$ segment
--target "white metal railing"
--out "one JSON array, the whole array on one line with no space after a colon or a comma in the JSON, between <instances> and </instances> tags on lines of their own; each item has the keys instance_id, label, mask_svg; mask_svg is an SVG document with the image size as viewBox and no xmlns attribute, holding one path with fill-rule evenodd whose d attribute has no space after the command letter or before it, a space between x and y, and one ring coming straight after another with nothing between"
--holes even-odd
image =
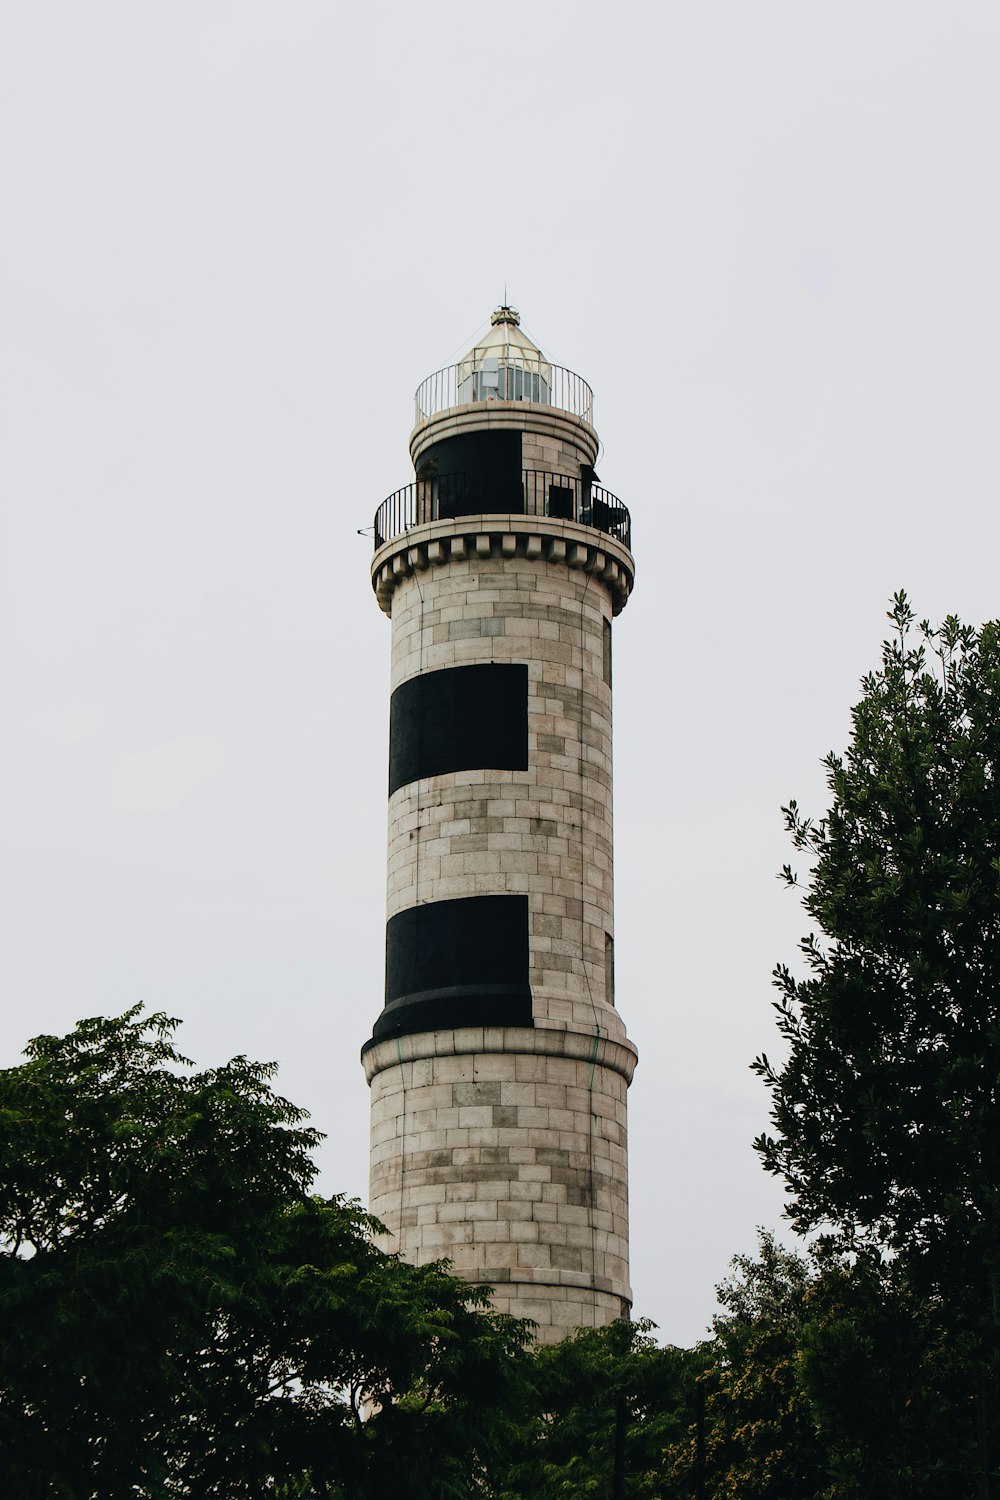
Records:
<instances>
[{"instance_id":1,"label":"white metal railing","mask_svg":"<svg viewBox=\"0 0 1000 1500\"><path fill-rule=\"evenodd\" d=\"M487 401L528 401L548 405L568 412L592 424L593 393L588 383L574 372L541 359L515 358L508 355L478 359L467 358L460 363L443 368L426 377L415 392L415 423L418 427L441 410L469 403Z\"/></svg>"}]
</instances>

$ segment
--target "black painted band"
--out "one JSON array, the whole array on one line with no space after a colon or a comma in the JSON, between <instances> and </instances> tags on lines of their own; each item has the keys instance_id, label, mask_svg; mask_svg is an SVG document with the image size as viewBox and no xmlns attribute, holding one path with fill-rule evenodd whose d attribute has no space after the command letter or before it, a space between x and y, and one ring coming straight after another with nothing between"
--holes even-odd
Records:
<instances>
[{"instance_id":1,"label":"black painted band","mask_svg":"<svg viewBox=\"0 0 1000 1500\"><path fill-rule=\"evenodd\" d=\"M381 1041L409 1034L474 1026L533 1026L530 986L515 989L487 986L469 986L450 993L442 990L436 999L431 999L428 994L422 997L405 997L384 1010L375 1025L371 1039L362 1047L362 1054Z\"/></svg>"},{"instance_id":2,"label":"black painted band","mask_svg":"<svg viewBox=\"0 0 1000 1500\"><path fill-rule=\"evenodd\" d=\"M403 683L392 693L390 711L389 796L400 787L421 778L462 770L481 769L527 770L528 764L528 667L522 663L478 663L419 674Z\"/></svg>"},{"instance_id":3,"label":"black painted band","mask_svg":"<svg viewBox=\"0 0 1000 1500\"><path fill-rule=\"evenodd\" d=\"M462 1026L532 1026L528 941L528 899L526 895L485 895L429 903L402 911L387 922L385 1007L366 1047L394 1036Z\"/></svg>"},{"instance_id":4,"label":"black painted band","mask_svg":"<svg viewBox=\"0 0 1000 1500\"><path fill-rule=\"evenodd\" d=\"M525 502L522 475L522 435L520 431L483 429L439 440L421 453L417 475L430 489L435 517L440 519L486 513L525 513Z\"/></svg>"}]
</instances>

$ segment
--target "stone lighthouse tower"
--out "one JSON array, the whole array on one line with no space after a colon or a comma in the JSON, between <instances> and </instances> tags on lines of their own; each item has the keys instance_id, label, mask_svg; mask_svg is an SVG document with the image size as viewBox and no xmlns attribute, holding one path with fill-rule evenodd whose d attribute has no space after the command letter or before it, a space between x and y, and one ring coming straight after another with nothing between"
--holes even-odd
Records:
<instances>
[{"instance_id":1,"label":"stone lighthouse tower","mask_svg":"<svg viewBox=\"0 0 1000 1500\"><path fill-rule=\"evenodd\" d=\"M392 626L385 1004L362 1054L372 1096L370 1208L390 1230L389 1245L414 1263L448 1257L461 1277L494 1285L498 1308L536 1321L545 1342L616 1318L629 1310L626 1093L636 1062L615 999L612 840L612 621L628 601L634 574L628 510L598 483L591 389L579 376L551 362L520 328L517 311L504 305L493 314L489 333L459 363L429 376L416 392L416 422L409 445L416 478L384 501L376 516L372 583Z\"/></svg>"}]
</instances>

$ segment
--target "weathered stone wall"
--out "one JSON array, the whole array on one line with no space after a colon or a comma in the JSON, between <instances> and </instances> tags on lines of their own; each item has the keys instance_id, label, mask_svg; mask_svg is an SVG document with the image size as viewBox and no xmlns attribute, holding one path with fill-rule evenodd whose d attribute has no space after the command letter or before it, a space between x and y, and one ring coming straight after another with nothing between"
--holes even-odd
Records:
<instances>
[{"instance_id":1,"label":"weathered stone wall","mask_svg":"<svg viewBox=\"0 0 1000 1500\"><path fill-rule=\"evenodd\" d=\"M377 1044L365 1053L372 1090L371 1209L390 1227L390 1246L416 1262L448 1257L461 1275L494 1284L500 1308L537 1321L547 1340L618 1316L629 1306L626 1091L636 1057L613 1003L612 733L608 635L615 604L607 558L582 543L586 529L547 521L545 546L501 535L478 547L437 542L434 567L423 552L412 567L392 575L392 689L419 673L482 662L524 662L528 676L528 768L522 771L466 770L424 778L397 789L389 801L387 917L421 903L511 892L528 896L533 1027L482 1027L404 1036Z\"/></svg>"},{"instance_id":2,"label":"weathered stone wall","mask_svg":"<svg viewBox=\"0 0 1000 1500\"><path fill-rule=\"evenodd\" d=\"M470 769L416 781L394 793L389 805L387 916L420 903L480 894L525 893L529 896L531 973L536 1024L548 1018L589 1030L610 1023L606 1011L606 948L613 931L611 752L611 687L604 679L604 629L612 614L609 593L598 579L564 565L524 556L473 556L413 575L398 585L392 601L392 689L417 673L478 662L520 662L528 667L528 770L521 772Z\"/></svg>"},{"instance_id":3,"label":"weathered stone wall","mask_svg":"<svg viewBox=\"0 0 1000 1500\"><path fill-rule=\"evenodd\" d=\"M447 1257L462 1276L494 1285L499 1309L537 1321L542 1340L560 1339L577 1326L599 1326L626 1312L630 1306L625 1092L635 1055L620 1045L546 1029L505 1029L451 1032L456 1052L436 1053L446 1034L434 1033L382 1043L368 1055L369 1066L385 1063L372 1079L371 1209L391 1227L390 1245L416 1263ZM584 1055L548 1055L531 1049L545 1046Z\"/></svg>"}]
</instances>

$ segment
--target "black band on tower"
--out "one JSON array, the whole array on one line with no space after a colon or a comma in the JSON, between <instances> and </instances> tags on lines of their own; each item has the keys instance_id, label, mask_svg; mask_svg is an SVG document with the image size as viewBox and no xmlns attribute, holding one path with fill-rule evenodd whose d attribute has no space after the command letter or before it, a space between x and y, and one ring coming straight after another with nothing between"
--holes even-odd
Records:
<instances>
[{"instance_id":1,"label":"black band on tower","mask_svg":"<svg viewBox=\"0 0 1000 1500\"><path fill-rule=\"evenodd\" d=\"M460 1026L532 1026L528 938L528 896L515 894L478 896L434 902L404 910L387 922L385 1007L375 1027L369 1046L388 1037Z\"/></svg>"},{"instance_id":2,"label":"black band on tower","mask_svg":"<svg viewBox=\"0 0 1000 1500\"><path fill-rule=\"evenodd\" d=\"M474 769L526 770L528 766L528 681L526 664L481 663L423 673L404 681L392 694L390 710L389 795L414 780L450 772Z\"/></svg>"}]
</instances>

